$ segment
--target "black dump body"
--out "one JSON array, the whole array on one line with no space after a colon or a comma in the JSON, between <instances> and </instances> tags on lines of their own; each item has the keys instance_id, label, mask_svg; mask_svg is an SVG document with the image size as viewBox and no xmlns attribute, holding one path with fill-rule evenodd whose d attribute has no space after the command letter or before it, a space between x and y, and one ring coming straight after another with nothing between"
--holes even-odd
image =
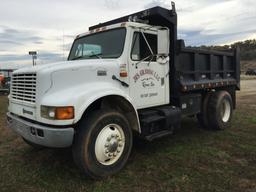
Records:
<instances>
[{"instance_id":1,"label":"black dump body","mask_svg":"<svg viewBox=\"0 0 256 192\"><path fill-rule=\"evenodd\" d=\"M168 27L170 31L170 66L171 100L175 101L179 103L182 96L195 93L201 93L211 88L218 89L225 89L229 88L239 90L240 88L240 56L239 49L224 51L224 52L208 50L202 50L191 48L186 48L183 40L177 40L177 16L174 3L172 5L172 10L164 9L166 8L156 7L139 12L104 23L90 27L89 30L93 30L105 26L117 23L126 22L134 18L147 21L149 25Z\"/></svg>"},{"instance_id":2,"label":"black dump body","mask_svg":"<svg viewBox=\"0 0 256 192\"><path fill-rule=\"evenodd\" d=\"M225 86L234 86L238 89L240 89L240 66L239 49L224 52L208 50L203 50L190 48L186 48L183 40L178 40L178 48L176 65L176 77L179 84L182 92L197 90L208 88L217 88Z\"/></svg>"}]
</instances>

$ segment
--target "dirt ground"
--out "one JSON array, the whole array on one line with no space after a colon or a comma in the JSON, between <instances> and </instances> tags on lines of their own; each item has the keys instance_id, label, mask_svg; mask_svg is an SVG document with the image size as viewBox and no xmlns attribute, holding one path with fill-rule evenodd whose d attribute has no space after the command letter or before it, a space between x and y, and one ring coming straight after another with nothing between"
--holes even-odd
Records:
<instances>
[{"instance_id":1,"label":"dirt ground","mask_svg":"<svg viewBox=\"0 0 256 192\"><path fill-rule=\"evenodd\" d=\"M238 106L241 105L248 105L248 107L253 108L256 110L256 80L244 80L242 81L241 82L241 91L238 91L237 94L237 100Z\"/></svg>"}]
</instances>

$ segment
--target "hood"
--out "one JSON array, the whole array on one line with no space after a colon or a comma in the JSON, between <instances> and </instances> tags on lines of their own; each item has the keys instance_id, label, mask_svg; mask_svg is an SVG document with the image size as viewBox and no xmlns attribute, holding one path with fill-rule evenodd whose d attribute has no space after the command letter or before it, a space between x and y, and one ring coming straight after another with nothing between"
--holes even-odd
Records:
<instances>
[{"instance_id":1,"label":"hood","mask_svg":"<svg viewBox=\"0 0 256 192\"><path fill-rule=\"evenodd\" d=\"M81 69L79 68L85 69L87 68L92 70L101 66L106 66L107 63L118 63L116 59L88 59L86 60L66 61L59 62L47 64L40 65L28 67L16 70L15 70L13 74L20 73L39 73L37 72L49 73L61 70L76 70Z\"/></svg>"},{"instance_id":2,"label":"hood","mask_svg":"<svg viewBox=\"0 0 256 192\"><path fill-rule=\"evenodd\" d=\"M37 97L37 102L40 102L40 100L46 93L62 91L67 89L71 87L79 86L79 85L93 82L98 81L114 81L110 77L114 74L118 74L119 67L118 66L118 60L114 59L89 59L91 60L86 60L66 61L36 66L25 68L20 69L15 71L14 74L32 73L36 73L36 77L37 79L36 83L37 91L36 95ZM97 75L97 71L106 71L106 76L101 77Z\"/></svg>"}]
</instances>

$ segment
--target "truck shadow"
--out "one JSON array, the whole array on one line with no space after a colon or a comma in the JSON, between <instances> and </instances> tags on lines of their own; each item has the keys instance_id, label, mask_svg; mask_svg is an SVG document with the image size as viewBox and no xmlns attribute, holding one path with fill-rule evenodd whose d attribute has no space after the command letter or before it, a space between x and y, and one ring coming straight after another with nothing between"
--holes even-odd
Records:
<instances>
[{"instance_id":1,"label":"truck shadow","mask_svg":"<svg viewBox=\"0 0 256 192\"><path fill-rule=\"evenodd\" d=\"M181 127L177 130L171 135L161 138L155 140L150 142L137 137L136 136L134 140L133 153L158 153L158 151L165 148L169 148L174 145L181 143L185 144L188 143L189 145L189 141L196 138L200 136L204 136L208 131L202 129L197 122L196 118L184 118L181 123Z\"/></svg>"}]
</instances>

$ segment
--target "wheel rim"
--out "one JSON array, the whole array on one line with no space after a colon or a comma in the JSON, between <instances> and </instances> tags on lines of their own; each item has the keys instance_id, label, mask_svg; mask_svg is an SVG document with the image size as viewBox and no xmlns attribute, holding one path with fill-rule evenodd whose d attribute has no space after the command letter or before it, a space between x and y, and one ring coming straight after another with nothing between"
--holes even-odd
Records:
<instances>
[{"instance_id":1,"label":"wheel rim","mask_svg":"<svg viewBox=\"0 0 256 192\"><path fill-rule=\"evenodd\" d=\"M109 124L102 129L98 135L96 139L95 148L95 154L98 161L100 163L104 165L111 165L115 163L121 156L123 152L125 143L125 136L122 127L116 124Z\"/></svg>"},{"instance_id":2,"label":"wheel rim","mask_svg":"<svg viewBox=\"0 0 256 192\"><path fill-rule=\"evenodd\" d=\"M231 112L231 106L229 101L225 99L222 104L221 109L221 114L223 123L224 122L228 122L230 118Z\"/></svg>"}]
</instances>

